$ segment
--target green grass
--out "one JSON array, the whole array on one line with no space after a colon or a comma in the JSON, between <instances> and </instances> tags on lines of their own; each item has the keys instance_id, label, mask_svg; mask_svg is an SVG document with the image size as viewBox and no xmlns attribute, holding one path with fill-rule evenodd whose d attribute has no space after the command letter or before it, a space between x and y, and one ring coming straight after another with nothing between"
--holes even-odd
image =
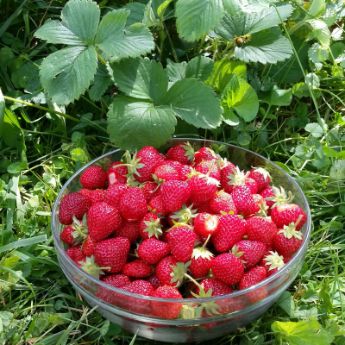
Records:
<instances>
[{"instance_id":1,"label":"green grass","mask_svg":"<svg viewBox=\"0 0 345 345\"><path fill-rule=\"evenodd\" d=\"M6 14L6 20L0 22L0 44L0 86L6 95L6 126L1 118L0 159L0 345L111 344L153 344L153 342L128 334L118 326L112 325L86 304L65 278L57 262L50 229L50 212L59 189L73 172L92 158L112 149L113 145L109 143L105 129L106 100L95 104L86 96L66 109L53 109L51 104L37 105L33 100L24 97L21 76L13 73L26 62L45 56L45 45L36 46L32 33L47 17L58 14L64 1L0 1L1 10ZM288 345L311 344L316 345L345 344L345 157L344 75L333 76L332 66L325 66L320 75L321 87L317 90L318 114L312 97L297 98L287 107L268 106L261 102L259 115L254 122L233 128L226 126L212 132L201 133L190 127L178 126L177 134L199 135L247 147L278 163L297 179L308 199L312 212L313 228L311 242L300 274L282 298L259 319L236 333L215 340L214 344L267 345L271 344ZM312 130L306 131L306 124L323 121L324 131L320 134ZM264 68L260 76L262 80L269 76L270 68ZM277 326L289 331L288 335L280 335ZM299 331L299 343L292 337ZM309 338L313 330L317 335L316 339ZM294 331L288 321L296 322ZM21 96L21 104L12 101ZM303 321L309 322L303 332ZM104 6L112 2L103 0ZM292 88L292 83L283 86ZM315 326L312 320L318 320Z\"/></svg>"}]
</instances>

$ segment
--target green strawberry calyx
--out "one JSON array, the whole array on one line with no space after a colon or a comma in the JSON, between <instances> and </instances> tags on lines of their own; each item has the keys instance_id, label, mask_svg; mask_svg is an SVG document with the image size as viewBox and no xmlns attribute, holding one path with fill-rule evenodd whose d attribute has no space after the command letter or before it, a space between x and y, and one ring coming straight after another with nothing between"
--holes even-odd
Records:
<instances>
[{"instance_id":1,"label":"green strawberry calyx","mask_svg":"<svg viewBox=\"0 0 345 345\"><path fill-rule=\"evenodd\" d=\"M288 225L286 225L277 233L282 234L283 234L284 237L288 239L296 238L297 239L302 240L303 236L301 232L297 230L296 229L296 224L292 222Z\"/></svg>"},{"instance_id":2,"label":"green strawberry calyx","mask_svg":"<svg viewBox=\"0 0 345 345\"><path fill-rule=\"evenodd\" d=\"M201 258L211 260L214 255L213 253L212 253L204 247L196 247L198 248L194 248L192 254L192 258L196 259Z\"/></svg>"},{"instance_id":3,"label":"green strawberry calyx","mask_svg":"<svg viewBox=\"0 0 345 345\"><path fill-rule=\"evenodd\" d=\"M149 238L153 237L159 238L159 236L163 234L161 225L160 220L158 217L157 219L147 220L149 221L144 221L145 226L146 226L144 230L148 235Z\"/></svg>"},{"instance_id":4,"label":"green strawberry calyx","mask_svg":"<svg viewBox=\"0 0 345 345\"><path fill-rule=\"evenodd\" d=\"M228 184L232 186L241 186L245 184L247 178L247 174L246 174L242 171L236 166L233 172L231 173L227 176L228 180Z\"/></svg>"},{"instance_id":5,"label":"green strawberry calyx","mask_svg":"<svg viewBox=\"0 0 345 345\"><path fill-rule=\"evenodd\" d=\"M271 179L270 173L264 168L262 167L252 167L252 169L256 172L260 173L266 180Z\"/></svg>"},{"instance_id":6,"label":"green strawberry calyx","mask_svg":"<svg viewBox=\"0 0 345 345\"><path fill-rule=\"evenodd\" d=\"M171 283L176 283L176 285L177 287L181 285L185 276L189 266L190 266L190 262L185 263L179 262L177 262L175 266L174 264L172 267L171 278Z\"/></svg>"},{"instance_id":7,"label":"green strawberry calyx","mask_svg":"<svg viewBox=\"0 0 345 345\"><path fill-rule=\"evenodd\" d=\"M107 267L101 267L96 264L93 256L89 257L85 257L87 258L85 260L80 262L81 266L81 267L85 272L94 277L99 278L100 275L104 274L103 270L108 270L111 268Z\"/></svg>"},{"instance_id":8,"label":"green strawberry calyx","mask_svg":"<svg viewBox=\"0 0 345 345\"><path fill-rule=\"evenodd\" d=\"M278 270L282 268L285 265L283 256L279 255L276 251L270 251L268 255L266 257L265 255L264 261L265 261L269 271L271 270L278 269Z\"/></svg>"},{"instance_id":9,"label":"green strawberry calyx","mask_svg":"<svg viewBox=\"0 0 345 345\"><path fill-rule=\"evenodd\" d=\"M203 310L204 311L209 315L215 315L219 314L219 305L215 302L203 302L199 304L201 305L195 308L195 313L198 315L202 315ZM191 293L194 297L199 298L208 298L212 297L213 293L212 289L208 289L206 292L202 284L199 288L199 292L197 293L191 291Z\"/></svg>"},{"instance_id":10,"label":"green strawberry calyx","mask_svg":"<svg viewBox=\"0 0 345 345\"><path fill-rule=\"evenodd\" d=\"M188 159L189 161L193 161L195 153L194 148L192 146L189 142L187 142L182 145L182 146L185 151L185 155Z\"/></svg>"},{"instance_id":11,"label":"green strawberry calyx","mask_svg":"<svg viewBox=\"0 0 345 345\"><path fill-rule=\"evenodd\" d=\"M171 217L173 221L174 224L179 223L190 224L193 218L195 218L197 214L197 210L195 209L193 209L193 205L192 205L188 207L185 205L183 205L181 209L172 214Z\"/></svg>"},{"instance_id":12,"label":"green strawberry calyx","mask_svg":"<svg viewBox=\"0 0 345 345\"><path fill-rule=\"evenodd\" d=\"M291 191L286 192L284 188L281 185L279 188L274 186L272 186L272 191L273 189L274 196L266 198L266 199L274 202L272 208L277 206L280 205L291 203L294 197L294 196Z\"/></svg>"},{"instance_id":13,"label":"green strawberry calyx","mask_svg":"<svg viewBox=\"0 0 345 345\"><path fill-rule=\"evenodd\" d=\"M86 239L87 235L88 231L87 233L86 217L84 216L82 220L83 221L78 220L74 215L73 217L73 221L72 225L74 232L73 230L72 234L74 245L80 244L81 243Z\"/></svg>"}]
</instances>

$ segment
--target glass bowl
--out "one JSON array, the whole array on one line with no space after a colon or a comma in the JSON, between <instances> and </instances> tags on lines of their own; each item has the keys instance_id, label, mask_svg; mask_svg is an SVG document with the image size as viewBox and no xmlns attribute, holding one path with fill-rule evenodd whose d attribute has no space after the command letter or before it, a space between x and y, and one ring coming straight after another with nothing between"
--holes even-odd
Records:
<instances>
[{"instance_id":1,"label":"glass bowl","mask_svg":"<svg viewBox=\"0 0 345 345\"><path fill-rule=\"evenodd\" d=\"M86 165L74 174L65 184L59 194L53 208L51 224L58 260L62 270L77 292L81 294L91 307L95 307L105 318L129 331L149 339L168 342L197 342L218 337L231 332L255 320L269 308L289 286L293 282L301 268L310 237L311 217L308 203L300 187L294 179L278 166L261 156L248 150L221 142L200 139L180 138L171 140L162 150L176 144L188 141L197 149L203 146L216 146L222 150L221 155L237 165L242 169L248 169L252 167L263 167L270 172L274 185L281 186L295 195L294 202L298 203L305 211L307 215L307 222L301 230L304 236L302 245L292 258L283 268L260 283L244 290L236 291L231 294L207 298L170 299L147 297L125 291L108 285L84 272L66 255L63 243L60 239L60 234L62 227L58 220L58 212L61 199L66 194L79 188L79 177L85 168L94 163L106 165L112 161L119 160L124 152L118 149L105 154ZM174 308L178 304L182 304L181 318L170 320L157 317L153 311L159 309ZM216 306L214 314L199 311L211 306Z\"/></svg>"}]
</instances>

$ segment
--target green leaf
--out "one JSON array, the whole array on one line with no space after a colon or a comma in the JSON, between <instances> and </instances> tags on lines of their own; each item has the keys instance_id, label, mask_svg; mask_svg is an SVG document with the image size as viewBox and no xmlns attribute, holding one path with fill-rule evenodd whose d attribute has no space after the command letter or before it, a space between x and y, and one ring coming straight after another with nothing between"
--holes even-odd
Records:
<instances>
[{"instance_id":1,"label":"green leaf","mask_svg":"<svg viewBox=\"0 0 345 345\"><path fill-rule=\"evenodd\" d=\"M206 82L218 91L218 92L222 92L234 74L245 79L246 79L247 70L246 66L243 62L232 60L227 59L229 58L224 58L216 62L215 63L213 69L210 76Z\"/></svg>"},{"instance_id":2,"label":"green leaf","mask_svg":"<svg viewBox=\"0 0 345 345\"><path fill-rule=\"evenodd\" d=\"M27 169L27 162L22 161L18 161L18 162L11 163L7 168L7 171L9 174L16 175L20 174L23 170Z\"/></svg>"},{"instance_id":3,"label":"green leaf","mask_svg":"<svg viewBox=\"0 0 345 345\"><path fill-rule=\"evenodd\" d=\"M189 41L195 41L201 38L208 33L218 25L223 15L223 5L222 0L178 0L176 7L176 18L177 30L182 39Z\"/></svg>"},{"instance_id":4,"label":"green leaf","mask_svg":"<svg viewBox=\"0 0 345 345\"><path fill-rule=\"evenodd\" d=\"M47 241L47 235L39 235L30 238L26 238L14 241L15 242L12 242L0 247L0 254L5 252L20 248L25 247L31 246L38 243L45 242Z\"/></svg>"},{"instance_id":5,"label":"green leaf","mask_svg":"<svg viewBox=\"0 0 345 345\"><path fill-rule=\"evenodd\" d=\"M62 22L64 26L65 26L84 42L88 44L93 42L96 34L100 18L100 9L96 2L88 0L69 0L62 10L61 15Z\"/></svg>"},{"instance_id":6,"label":"green leaf","mask_svg":"<svg viewBox=\"0 0 345 345\"><path fill-rule=\"evenodd\" d=\"M49 43L55 44L78 45L82 45L83 43L81 39L59 21L55 20L49 20L35 32L34 36Z\"/></svg>"},{"instance_id":7,"label":"green leaf","mask_svg":"<svg viewBox=\"0 0 345 345\"><path fill-rule=\"evenodd\" d=\"M145 6L143 3L135 2L130 2L132 3L127 3L124 7L124 8L129 10L130 12L129 16L128 16L126 25L129 26L135 23L142 22L144 18Z\"/></svg>"},{"instance_id":8,"label":"green leaf","mask_svg":"<svg viewBox=\"0 0 345 345\"><path fill-rule=\"evenodd\" d=\"M321 136L325 133L324 132L321 126L317 123L309 123L305 126L305 130L310 133L313 137L318 138L323 137Z\"/></svg>"},{"instance_id":9,"label":"green leaf","mask_svg":"<svg viewBox=\"0 0 345 345\"><path fill-rule=\"evenodd\" d=\"M117 61L124 58L131 57L136 57L149 52L154 48L154 42L151 34L147 27L140 23L136 23L126 28L127 19L129 14L129 10L123 9L110 11L102 18L95 41L97 46L101 49L106 59L112 61Z\"/></svg>"},{"instance_id":10,"label":"green leaf","mask_svg":"<svg viewBox=\"0 0 345 345\"><path fill-rule=\"evenodd\" d=\"M168 76L169 81L174 82L184 79L186 75L187 63L188 62L183 61L180 63L176 63L168 59L168 61L166 69Z\"/></svg>"},{"instance_id":11,"label":"green leaf","mask_svg":"<svg viewBox=\"0 0 345 345\"><path fill-rule=\"evenodd\" d=\"M157 11L157 13L160 18L163 19L164 17L165 12L167 8L168 8L170 4L173 0L165 0L158 6Z\"/></svg>"},{"instance_id":12,"label":"green leaf","mask_svg":"<svg viewBox=\"0 0 345 345\"><path fill-rule=\"evenodd\" d=\"M258 97L254 89L243 79L235 75L233 75L222 94L222 103L231 109L233 108L240 117L247 122L252 121L256 117L259 107L259 102Z\"/></svg>"},{"instance_id":13,"label":"green leaf","mask_svg":"<svg viewBox=\"0 0 345 345\"><path fill-rule=\"evenodd\" d=\"M89 90L89 95L92 101L99 101L106 91L109 86L110 86L112 82L107 70L105 66L99 63L97 71L95 76L94 81L90 89Z\"/></svg>"},{"instance_id":14,"label":"green leaf","mask_svg":"<svg viewBox=\"0 0 345 345\"><path fill-rule=\"evenodd\" d=\"M144 59L126 59L112 65L113 72L116 85L118 86L120 90L129 96L141 99L149 99L158 102L161 97L165 95L168 85L168 78L161 64L152 60Z\"/></svg>"},{"instance_id":15,"label":"green leaf","mask_svg":"<svg viewBox=\"0 0 345 345\"><path fill-rule=\"evenodd\" d=\"M75 46L73 47L65 48L51 54L46 58L43 61L40 67L40 75L41 83L51 99L57 104L66 105L79 98L91 84L97 69L97 54L95 48L92 46L87 47L81 46Z\"/></svg>"},{"instance_id":16,"label":"green leaf","mask_svg":"<svg viewBox=\"0 0 345 345\"><path fill-rule=\"evenodd\" d=\"M137 149L145 145L152 145L158 147L165 143L172 135L177 122L173 111L168 106L156 106L151 103L128 98L121 96L117 96L110 107L108 114L108 130L110 137L114 144L124 149Z\"/></svg>"},{"instance_id":17,"label":"green leaf","mask_svg":"<svg viewBox=\"0 0 345 345\"><path fill-rule=\"evenodd\" d=\"M308 36L307 38L310 40L314 39L318 40L320 44L324 47L328 48L330 44L331 40L331 33L327 25L324 21L317 19L310 19L312 20L307 20L307 22L310 26L311 27L311 31Z\"/></svg>"},{"instance_id":18,"label":"green leaf","mask_svg":"<svg viewBox=\"0 0 345 345\"><path fill-rule=\"evenodd\" d=\"M165 104L169 104L176 114L178 116L185 121L199 128L203 128L207 129L211 128L215 128L221 124L221 110L219 101L212 89L196 79L185 79L176 82L168 91L168 92L162 101Z\"/></svg>"},{"instance_id":19,"label":"green leaf","mask_svg":"<svg viewBox=\"0 0 345 345\"><path fill-rule=\"evenodd\" d=\"M313 0L308 10L308 14L309 16L314 18L319 16L323 14L325 12L326 8L326 4L325 0Z\"/></svg>"},{"instance_id":20,"label":"green leaf","mask_svg":"<svg viewBox=\"0 0 345 345\"><path fill-rule=\"evenodd\" d=\"M313 73L309 73L305 75L305 84L311 89L318 89L320 86L320 80L317 74Z\"/></svg>"},{"instance_id":21,"label":"green leaf","mask_svg":"<svg viewBox=\"0 0 345 345\"><path fill-rule=\"evenodd\" d=\"M3 115L4 117L5 106L5 102L3 94L1 88L0 89L0 123L2 123Z\"/></svg>"},{"instance_id":22,"label":"green leaf","mask_svg":"<svg viewBox=\"0 0 345 345\"><path fill-rule=\"evenodd\" d=\"M23 145L24 140L23 139L23 134L22 129L19 123L15 114L10 110L4 108L2 114L0 111L0 140L3 140L7 146L20 149Z\"/></svg>"},{"instance_id":23,"label":"green leaf","mask_svg":"<svg viewBox=\"0 0 345 345\"><path fill-rule=\"evenodd\" d=\"M229 107L223 107L225 108L223 114L223 122L231 126L235 126L239 125L240 121L239 119L233 110L228 108Z\"/></svg>"},{"instance_id":24,"label":"green leaf","mask_svg":"<svg viewBox=\"0 0 345 345\"><path fill-rule=\"evenodd\" d=\"M195 78L204 81L208 78L212 71L213 67L213 61L209 58L202 56L197 56L190 60L187 65L186 70L186 78Z\"/></svg>"},{"instance_id":25,"label":"green leaf","mask_svg":"<svg viewBox=\"0 0 345 345\"><path fill-rule=\"evenodd\" d=\"M291 15L293 9L291 5L283 5L275 7L259 6L251 5L245 6L239 2L230 0L224 0L225 15L221 23L216 29L216 33L228 40L245 35L251 34L277 26Z\"/></svg>"},{"instance_id":26,"label":"green leaf","mask_svg":"<svg viewBox=\"0 0 345 345\"><path fill-rule=\"evenodd\" d=\"M292 90L290 89L279 89L275 86L270 92L268 96L268 97L263 98L264 101L271 105L278 106L287 106L291 104L292 98Z\"/></svg>"},{"instance_id":27,"label":"green leaf","mask_svg":"<svg viewBox=\"0 0 345 345\"><path fill-rule=\"evenodd\" d=\"M308 345L312 344L323 345L330 345L335 337L326 330L315 320L304 320L306 321L292 322L283 322L275 321L272 325L272 329L280 338L289 343L289 345Z\"/></svg>"}]
</instances>

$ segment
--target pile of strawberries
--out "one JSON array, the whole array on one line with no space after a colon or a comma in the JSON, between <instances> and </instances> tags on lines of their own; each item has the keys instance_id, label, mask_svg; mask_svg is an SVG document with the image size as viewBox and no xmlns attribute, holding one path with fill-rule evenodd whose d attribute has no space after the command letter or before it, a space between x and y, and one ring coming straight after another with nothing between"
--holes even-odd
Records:
<instances>
[{"instance_id":1,"label":"pile of strawberries","mask_svg":"<svg viewBox=\"0 0 345 345\"><path fill-rule=\"evenodd\" d=\"M306 221L306 214L300 206L292 202L292 195L279 188L272 186L270 174L263 168L252 168L248 171L243 171L208 147L201 147L196 153L188 142L170 148L165 155L150 146L144 147L133 155L126 151L122 161L113 162L109 167L93 165L84 170L80 177L81 190L64 195L59 208L59 220L64 226L60 236L66 247L66 254L86 272L117 288L141 295L168 298L208 297L228 294L235 290L245 289L258 283L282 268L300 247L304 237L300 230ZM151 305L151 313L162 318L172 319L181 316L182 304L176 303L166 308L163 303L156 302ZM109 301L110 297L103 294L99 297Z\"/></svg>"}]
</instances>

